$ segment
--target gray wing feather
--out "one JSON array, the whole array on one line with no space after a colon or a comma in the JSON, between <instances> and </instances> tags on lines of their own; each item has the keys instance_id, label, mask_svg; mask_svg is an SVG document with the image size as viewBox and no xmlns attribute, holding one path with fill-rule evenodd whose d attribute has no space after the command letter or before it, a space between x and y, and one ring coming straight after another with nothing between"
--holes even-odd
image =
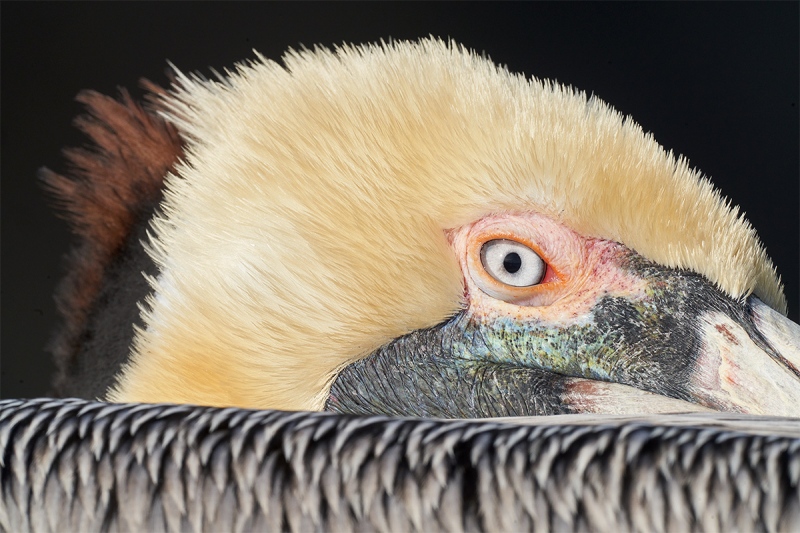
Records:
<instances>
[{"instance_id":1,"label":"gray wing feather","mask_svg":"<svg viewBox=\"0 0 800 533\"><path fill-rule=\"evenodd\" d=\"M726 415L689 415L646 418L590 417L452 421L214 408L180 405L130 405L42 399L0 401L0 527L6 531L335 531L787 531L800 529L800 426L798 420Z\"/></svg>"}]
</instances>

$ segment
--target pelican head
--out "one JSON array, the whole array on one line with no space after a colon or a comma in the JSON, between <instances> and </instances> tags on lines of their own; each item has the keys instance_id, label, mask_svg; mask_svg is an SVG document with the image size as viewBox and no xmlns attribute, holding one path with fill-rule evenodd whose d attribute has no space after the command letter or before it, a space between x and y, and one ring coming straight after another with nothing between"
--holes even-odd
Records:
<instances>
[{"instance_id":1,"label":"pelican head","mask_svg":"<svg viewBox=\"0 0 800 533\"><path fill-rule=\"evenodd\" d=\"M635 123L596 98L553 82L516 75L457 44L430 40L288 52L281 65L260 56L213 80L179 74L172 88L159 96L160 119L175 129L183 145L179 160L166 175L163 200L149 223L144 247L155 268L145 295L138 296L143 316L106 398L118 402L171 402L243 407L451 417L475 417L588 412L628 413L714 410L781 415L795 415L800 398L800 328L783 317L786 305L777 273L751 225L696 169L665 150Z\"/></svg>"}]
</instances>

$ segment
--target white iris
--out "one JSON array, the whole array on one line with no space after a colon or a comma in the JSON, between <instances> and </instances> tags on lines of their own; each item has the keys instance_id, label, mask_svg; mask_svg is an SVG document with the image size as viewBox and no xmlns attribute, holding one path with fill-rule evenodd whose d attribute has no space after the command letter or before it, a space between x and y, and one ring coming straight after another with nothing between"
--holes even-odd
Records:
<instances>
[{"instance_id":1,"label":"white iris","mask_svg":"<svg viewBox=\"0 0 800 533\"><path fill-rule=\"evenodd\" d=\"M508 285L516 287L525 287L535 285L541 282L545 274L546 264L532 249L520 243L504 239L498 239L485 242L481 250L481 261L485 270L496 280Z\"/></svg>"}]
</instances>

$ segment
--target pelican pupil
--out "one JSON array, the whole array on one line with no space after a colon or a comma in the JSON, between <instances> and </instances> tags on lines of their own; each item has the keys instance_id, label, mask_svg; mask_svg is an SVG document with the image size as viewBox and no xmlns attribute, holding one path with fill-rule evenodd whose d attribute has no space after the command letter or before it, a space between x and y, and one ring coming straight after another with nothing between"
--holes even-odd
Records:
<instances>
[{"instance_id":1,"label":"pelican pupil","mask_svg":"<svg viewBox=\"0 0 800 533\"><path fill-rule=\"evenodd\" d=\"M512 274L516 273L520 269L522 265L522 261L520 256L515 252L511 252L505 256L503 261L503 265L507 272Z\"/></svg>"}]
</instances>

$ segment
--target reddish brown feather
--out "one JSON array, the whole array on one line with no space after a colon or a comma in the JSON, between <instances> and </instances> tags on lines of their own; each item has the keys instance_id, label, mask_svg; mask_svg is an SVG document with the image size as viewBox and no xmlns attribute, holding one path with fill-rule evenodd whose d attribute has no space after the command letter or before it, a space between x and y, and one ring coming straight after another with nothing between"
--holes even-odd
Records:
<instances>
[{"instance_id":1,"label":"reddish brown feather","mask_svg":"<svg viewBox=\"0 0 800 533\"><path fill-rule=\"evenodd\" d=\"M64 149L68 172L60 175L46 168L39 173L45 187L52 196L54 205L76 235L78 240L67 256L67 272L56 292L56 304L62 323L53 340L51 348L59 370L54 386L58 390L79 349L80 338L93 304L102 286L104 272L124 244L143 210L159 198L165 176L182 154L182 142L175 128L156 114L157 100L155 96L164 90L144 79L141 85L151 93L148 98L149 108L141 107L124 88L117 99L91 91L83 91L75 98L86 106L87 113L76 118L75 125L86 134L90 141L86 147Z\"/></svg>"}]
</instances>

